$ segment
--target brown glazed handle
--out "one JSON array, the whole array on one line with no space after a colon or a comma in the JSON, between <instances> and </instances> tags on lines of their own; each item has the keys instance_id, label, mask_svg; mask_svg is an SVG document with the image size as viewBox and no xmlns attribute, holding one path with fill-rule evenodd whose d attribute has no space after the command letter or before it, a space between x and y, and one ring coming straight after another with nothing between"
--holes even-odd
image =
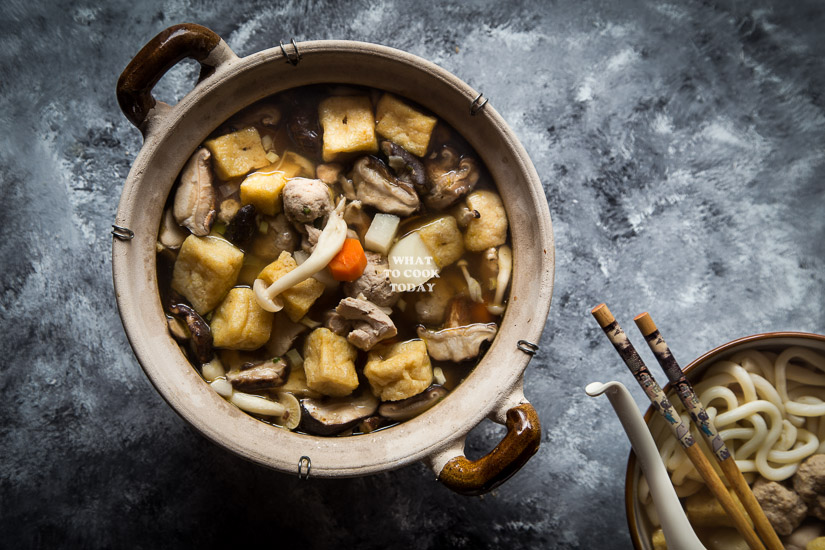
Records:
<instances>
[{"instance_id":1,"label":"brown glazed handle","mask_svg":"<svg viewBox=\"0 0 825 550\"><path fill-rule=\"evenodd\" d=\"M150 110L157 104L151 93L152 89L167 71L184 58L191 58L201 63L202 69L201 78L207 76L212 68L204 64L204 61L221 41L219 36L208 28L192 23L183 23L167 28L156 36L143 47L127 66L118 80L116 92L119 105L127 118L138 128L142 126Z\"/></svg>"},{"instance_id":2,"label":"brown glazed handle","mask_svg":"<svg viewBox=\"0 0 825 550\"><path fill-rule=\"evenodd\" d=\"M540 445L541 435L540 422L536 411L530 403L523 403L508 410L506 414L507 436L488 454L474 462L461 455L448 461L439 474L438 479L455 492L466 495L478 495L488 492L503 483L523 467L526 463L537 451Z\"/></svg>"}]
</instances>

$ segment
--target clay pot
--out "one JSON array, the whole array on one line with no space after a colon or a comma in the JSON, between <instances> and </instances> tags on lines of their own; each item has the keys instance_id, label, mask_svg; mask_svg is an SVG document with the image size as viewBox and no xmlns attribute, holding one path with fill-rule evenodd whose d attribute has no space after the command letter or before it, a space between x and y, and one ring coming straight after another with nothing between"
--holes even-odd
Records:
<instances>
[{"instance_id":1,"label":"clay pot","mask_svg":"<svg viewBox=\"0 0 825 550\"><path fill-rule=\"evenodd\" d=\"M726 359L739 352L753 349L779 352L790 347L797 346L821 353L825 353L825 335L793 332L773 332L744 337L724 344L708 352L695 360L683 369L689 381L695 383L701 379L707 369L716 362ZM625 508L632 542L637 550L652 550L651 538L653 529L641 504L638 499L638 485L641 472L641 467L634 452L630 452L626 472L625 495ZM658 446L672 436L661 416L655 413L652 408L648 408L644 417ZM671 390L671 384L663 388L672 402L679 402L678 398ZM697 535L702 535L701 531L697 529ZM668 541L677 544L682 541ZM687 421L687 414L682 417Z\"/></svg>"},{"instance_id":2,"label":"clay pot","mask_svg":"<svg viewBox=\"0 0 825 550\"><path fill-rule=\"evenodd\" d=\"M541 184L526 152L491 104L453 75L431 63L404 52L371 44L346 41L293 42L239 59L215 33L195 24L174 25L151 40L129 64L118 83L118 100L126 116L142 131L145 140L123 189L113 232L113 275L119 310L128 338L143 369L166 401L189 423L214 442L250 460L284 472L317 477L361 476L393 469L424 459L444 483L461 493L476 494L489 490L516 472L537 450L541 436L537 414L522 394L523 375L538 342L549 310L553 284L554 248L550 216ZM446 399L422 415L394 427L366 435L326 438L289 432L256 420L219 397L192 367L168 333L157 287L155 245L164 203L176 177L191 153L214 129L239 110L263 98L286 89L316 83L336 83L371 86L392 92L421 104L458 130L479 153L497 183L508 214L514 252L514 272L509 304L500 331L479 366ZM155 101L150 92L166 70L185 57L196 59L202 66L201 81L174 107ZM507 425L508 433L489 455L472 462L462 456L466 434L486 417Z\"/></svg>"}]
</instances>

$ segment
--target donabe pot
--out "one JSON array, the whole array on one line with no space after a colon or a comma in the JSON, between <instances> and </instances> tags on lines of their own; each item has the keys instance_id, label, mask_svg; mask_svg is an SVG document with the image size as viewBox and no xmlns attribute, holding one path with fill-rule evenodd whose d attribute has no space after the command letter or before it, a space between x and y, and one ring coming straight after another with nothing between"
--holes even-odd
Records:
<instances>
[{"instance_id":1,"label":"donabe pot","mask_svg":"<svg viewBox=\"0 0 825 550\"><path fill-rule=\"evenodd\" d=\"M390 470L422 459L427 462L442 482L460 493L482 494L510 477L537 451L541 435L537 414L522 394L523 375L541 334L550 305L554 270L554 246L549 212L540 181L523 147L487 100L449 72L415 56L386 47L352 41L314 41L286 44L239 59L215 33L199 25L181 24L165 30L146 45L126 68L118 83L118 100L128 119L140 129L145 139L123 189L113 232L113 275L119 310L127 336L144 371L161 395L184 419L212 441L248 459L283 472L320 477L360 476ZM169 335L158 292L155 249L163 206L179 172L196 147L223 122L246 106L282 90L317 83L338 83L376 87L410 99L432 111L462 134L476 150L497 183L510 221L514 263L510 301L499 333L477 368L446 399L420 416L389 429L358 436L325 438L293 433L261 422L226 402L206 384ZM201 81L175 107L153 100L151 88L177 62L188 57L201 63ZM507 425L508 433L492 452L475 462L462 457L466 434L486 417Z\"/></svg>"}]
</instances>

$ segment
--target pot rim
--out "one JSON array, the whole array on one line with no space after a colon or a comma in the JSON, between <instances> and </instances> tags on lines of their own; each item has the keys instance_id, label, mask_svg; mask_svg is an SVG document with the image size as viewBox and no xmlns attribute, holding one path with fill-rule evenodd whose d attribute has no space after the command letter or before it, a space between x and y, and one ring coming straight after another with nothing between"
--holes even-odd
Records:
<instances>
[{"instance_id":1,"label":"pot rim","mask_svg":"<svg viewBox=\"0 0 825 550\"><path fill-rule=\"evenodd\" d=\"M518 263L531 250L517 246L511 207L517 200L497 184L511 222L515 266L511 290L511 302L502 321L502 328L484 358L448 398L420 416L392 428L354 437L324 438L280 430L243 413L212 391L178 349L159 363L152 346L170 350L167 328L149 327L135 302L142 298L138 289L153 285L150 304L140 307L159 310L153 249L162 206L154 217L158 221L149 233L128 241L113 240L113 274L118 306L127 336L138 360L155 388L177 413L209 439L254 462L283 471L294 471L302 456L347 457L345 467L313 460L312 475L327 477L363 475L396 468L427 457L462 440L471 429L489 415L503 416L496 408L520 394L524 371L532 354L516 352L516 337L537 343L545 324L552 295L554 267L554 248L549 210L537 173L522 145L492 106L487 105L476 119L497 135L524 182L525 201L532 202L539 234L522 240L535 250L543 248L539 273L518 273ZM141 210L137 196L158 159L170 159L174 154L163 148L175 132L198 114L205 102L261 68L277 71L275 64L285 63L281 48L271 48L243 58L231 58L218 65L214 72L171 108L160 103L148 118L144 142L123 188L115 224L126 227L142 217L135 213ZM417 79L434 80L432 86L467 99L467 108L478 93L451 73L414 55L388 47L354 41L324 40L297 43L305 62L325 56L332 58L344 54L354 56L366 65L382 61L411 74L407 81ZM538 286L538 300L530 303L531 317L514 325L516 288L524 288L527 281ZM440 111L438 105L414 99L457 129L474 147L493 175L495 171L490 158L455 121L459 115ZM471 395L480 388L478 372L496 358L507 365L493 388L488 383L486 393ZM206 406L239 431L249 430L241 443L236 432L213 427L195 413ZM251 100L229 104L233 113L271 94L305 84L293 82L279 89L263 86ZM208 113L209 124L200 121L200 138L187 150L191 150L229 116ZM151 244L151 268L144 278L133 272L138 250L146 253ZM191 381L193 377L174 371L182 362L200 384L184 383L182 387L170 388L168 382L175 377ZM422 434L436 435L410 452L398 452L398 447ZM266 449L289 447L290 459L268 455ZM437 415L450 412L462 415L463 421L438 421ZM165 200L173 181L160 194ZM177 158L177 173L186 159ZM253 436L261 438L260 444L249 442ZM377 451L364 453L365 447Z\"/></svg>"},{"instance_id":2,"label":"pot rim","mask_svg":"<svg viewBox=\"0 0 825 550\"><path fill-rule=\"evenodd\" d=\"M705 353L688 364L683 370L688 375L707 367L721 356L729 353L735 348L756 342L784 338L798 338L825 344L825 335L813 333L788 331L776 331L756 334L739 338L721 345ZM636 550L645 550L651 547L643 545L639 520L636 516L636 483L640 474L640 468L637 464L637 458L632 448L627 461L625 476L625 489L624 494L626 518L632 542ZM649 424L654 414L653 407L648 407L644 415L645 424ZM668 395L672 388L669 382L663 389L664 393Z\"/></svg>"}]
</instances>

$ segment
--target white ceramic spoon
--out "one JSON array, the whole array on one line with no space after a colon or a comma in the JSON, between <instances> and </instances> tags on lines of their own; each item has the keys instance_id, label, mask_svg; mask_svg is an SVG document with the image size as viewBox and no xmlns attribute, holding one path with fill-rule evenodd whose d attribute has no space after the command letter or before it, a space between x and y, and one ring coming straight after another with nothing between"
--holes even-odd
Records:
<instances>
[{"instance_id":1,"label":"white ceramic spoon","mask_svg":"<svg viewBox=\"0 0 825 550\"><path fill-rule=\"evenodd\" d=\"M640 411L626 387L620 382L612 381L605 384L598 382L589 383L584 390L592 398L606 393L628 437L648 483L661 522L664 535L670 550L706 550L697 537L684 512L673 487L654 441Z\"/></svg>"}]
</instances>

